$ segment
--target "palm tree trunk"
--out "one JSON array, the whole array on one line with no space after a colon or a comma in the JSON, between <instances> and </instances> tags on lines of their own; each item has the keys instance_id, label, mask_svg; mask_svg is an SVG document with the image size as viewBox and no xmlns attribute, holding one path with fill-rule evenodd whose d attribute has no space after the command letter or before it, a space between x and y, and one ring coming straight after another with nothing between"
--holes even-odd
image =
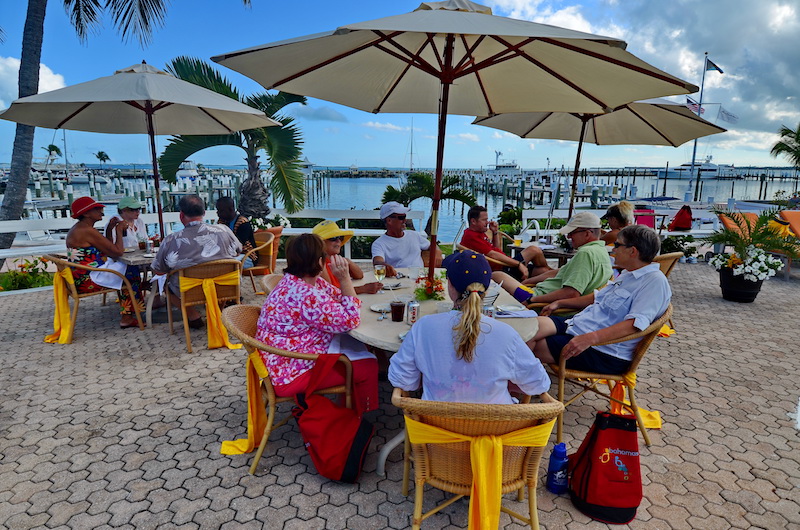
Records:
<instances>
[{"instance_id":1,"label":"palm tree trunk","mask_svg":"<svg viewBox=\"0 0 800 530\"><path fill-rule=\"evenodd\" d=\"M21 218L31 167L35 127L17 124L16 132L12 155L10 175L3 202L0 208L0 220L16 220ZM29 0L23 35L22 49L19 73L19 97L24 97L38 93L39 75L47 0ZM9 234L0 234L0 248L5 249L11 247L15 234ZM1 267L5 260L0 260Z\"/></svg>"},{"instance_id":2,"label":"palm tree trunk","mask_svg":"<svg viewBox=\"0 0 800 530\"><path fill-rule=\"evenodd\" d=\"M271 210L268 205L269 192L261 180L260 175L260 168L259 157L254 153L254 149L249 149L247 158L248 176L240 187L240 193L239 210L241 214L249 218L264 218L269 216Z\"/></svg>"}]
</instances>

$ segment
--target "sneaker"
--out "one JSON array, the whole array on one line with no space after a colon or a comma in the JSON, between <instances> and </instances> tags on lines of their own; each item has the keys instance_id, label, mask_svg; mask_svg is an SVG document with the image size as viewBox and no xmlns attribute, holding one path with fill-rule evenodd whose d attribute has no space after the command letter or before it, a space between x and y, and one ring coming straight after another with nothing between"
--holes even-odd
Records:
<instances>
[{"instance_id":1,"label":"sneaker","mask_svg":"<svg viewBox=\"0 0 800 530\"><path fill-rule=\"evenodd\" d=\"M696 257L692 256L686 258L686 263L694 264L698 263L698 261Z\"/></svg>"}]
</instances>

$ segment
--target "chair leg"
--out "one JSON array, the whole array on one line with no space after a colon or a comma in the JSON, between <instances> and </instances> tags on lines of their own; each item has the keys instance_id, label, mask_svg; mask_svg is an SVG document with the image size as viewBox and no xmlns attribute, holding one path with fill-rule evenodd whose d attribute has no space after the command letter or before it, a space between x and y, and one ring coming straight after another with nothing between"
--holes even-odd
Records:
<instances>
[{"instance_id":1,"label":"chair leg","mask_svg":"<svg viewBox=\"0 0 800 530\"><path fill-rule=\"evenodd\" d=\"M75 298L74 306L72 312L70 322L70 326L67 335L67 339L66 343L71 344L73 340L74 329L76 325L79 306L80 300L79 298Z\"/></svg>"},{"instance_id":2,"label":"chair leg","mask_svg":"<svg viewBox=\"0 0 800 530\"><path fill-rule=\"evenodd\" d=\"M557 398L559 402L564 403L565 379L563 372L559 371L558 381L558 385ZM563 429L563 425L564 409L559 414L557 418L557 444L562 442Z\"/></svg>"},{"instance_id":3,"label":"chair leg","mask_svg":"<svg viewBox=\"0 0 800 530\"><path fill-rule=\"evenodd\" d=\"M415 499L415 503L412 524L412 530L419 530L421 525L422 519L423 493L424 486L424 482L420 480L416 480Z\"/></svg>"},{"instance_id":4,"label":"chair leg","mask_svg":"<svg viewBox=\"0 0 800 530\"><path fill-rule=\"evenodd\" d=\"M268 417L262 437L261 442L255 455L249 471L250 475L255 475L256 470L259 462L267 445L269 436L271 432L276 412L276 406L273 402L268 405Z\"/></svg>"},{"instance_id":5,"label":"chair leg","mask_svg":"<svg viewBox=\"0 0 800 530\"><path fill-rule=\"evenodd\" d=\"M535 487L529 486L528 489L528 498L529 510L530 526L532 530L539 530L538 511L537 495Z\"/></svg>"},{"instance_id":6,"label":"chair leg","mask_svg":"<svg viewBox=\"0 0 800 530\"><path fill-rule=\"evenodd\" d=\"M404 438L404 465L403 470L402 493L404 497L407 497L409 492L410 463L410 442L406 431Z\"/></svg>"},{"instance_id":7,"label":"chair leg","mask_svg":"<svg viewBox=\"0 0 800 530\"><path fill-rule=\"evenodd\" d=\"M641 432L646 445L646 446L650 447L651 443L638 406L636 403L633 388L627 386L629 397L629 399L635 415L637 423Z\"/></svg>"},{"instance_id":8,"label":"chair leg","mask_svg":"<svg viewBox=\"0 0 800 530\"><path fill-rule=\"evenodd\" d=\"M182 301L181 305L181 309L183 321L183 325L185 334L186 341L188 353L193 353L191 342L191 338L190 331L188 323L189 322L185 305Z\"/></svg>"},{"instance_id":9,"label":"chair leg","mask_svg":"<svg viewBox=\"0 0 800 530\"><path fill-rule=\"evenodd\" d=\"M249 272L249 274L254 292L257 294L258 294L255 283L254 278L254 276L252 272Z\"/></svg>"}]
</instances>

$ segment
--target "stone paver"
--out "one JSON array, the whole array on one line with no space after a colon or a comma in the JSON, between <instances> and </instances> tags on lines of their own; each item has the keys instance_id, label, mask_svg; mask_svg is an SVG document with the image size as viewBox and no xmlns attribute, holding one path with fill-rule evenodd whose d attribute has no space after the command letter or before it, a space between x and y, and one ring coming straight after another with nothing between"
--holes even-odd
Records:
<instances>
[{"instance_id":1,"label":"stone paver","mask_svg":"<svg viewBox=\"0 0 800 530\"><path fill-rule=\"evenodd\" d=\"M171 336L165 323L144 331L118 329L113 302L104 308L94 297L83 302L73 345L44 344L41 339L52 326L52 293L0 296L0 314L4 315L0 404L0 528L333 528L407 528L413 508L413 496L401 495L402 462L399 449L388 459L386 479L374 475L378 449L403 426L400 415L389 402L391 387L381 383L381 410L368 415L377 431L359 485L335 484L316 475L293 421L274 432L255 477L248 474L251 456L224 456L219 453L220 441L246 435L244 354L240 351L205 349L205 330L191 332L195 354L186 353L182 330ZM679 264L673 274L676 335L656 340L640 369L638 393L642 406L663 412L664 429L651 432L653 447L641 447L645 499L630 529L728 528L786 528L800 525L800 441L797 430L800 364L793 321L800 303L800 271L790 281L769 280L753 305L722 301L716 272L704 264ZM541 528L605 528L576 511L565 496L558 497L538 488ZM570 451L576 450L603 401L587 396L567 409L564 432ZM468 501L462 499L425 522L425 529L465 527ZM445 496L436 490L426 491L426 508ZM246 284L243 292L248 303L263 303ZM523 528L503 514L502 528ZM518 509L525 508L508 497L507 501Z\"/></svg>"}]
</instances>

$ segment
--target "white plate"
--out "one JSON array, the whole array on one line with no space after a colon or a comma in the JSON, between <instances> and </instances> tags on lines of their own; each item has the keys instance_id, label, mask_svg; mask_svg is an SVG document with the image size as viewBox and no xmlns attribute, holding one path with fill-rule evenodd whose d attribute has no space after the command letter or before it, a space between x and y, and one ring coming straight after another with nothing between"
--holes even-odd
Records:
<instances>
[{"instance_id":1,"label":"white plate","mask_svg":"<svg viewBox=\"0 0 800 530\"><path fill-rule=\"evenodd\" d=\"M137 248L125 248L124 251L124 253L128 253L133 252L139 249Z\"/></svg>"},{"instance_id":2,"label":"white plate","mask_svg":"<svg viewBox=\"0 0 800 530\"><path fill-rule=\"evenodd\" d=\"M526 308L520 305L499 305L495 307L501 311L507 312L511 312L525 310Z\"/></svg>"},{"instance_id":3,"label":"white plate","mask_svg":"<svg viewBox=\"0 0 800 530\"><path fill-rule=\"evenodd\" d=\"M390 304L388 303L382 303L380 304L375 304L371 305L369 309L374 312L379 313L383 312L388 313L391 311Z\"/></svg>"},{"instance_id":4,"label":"white plate","mask_svg":"<svg viewBox=\"0 0 800 530\"><path fill-rule=\"evenodd\" d=\"M395 282L397 283L389 284L385 284L383 285L383 289L388 290L394 290L403 288L407 287L400 282Z\"/></svg>"},{"instance_id":5,"label":"white plate","mask_svg":"<svg viewBox=\"0 0 800 530\"><path fill-rule=\"evenodd\" d=\"M142 257L149 258L154 258L155 256L155 254L153 253L146 253L142 254Z\"/></svg>"}]
</instances>

